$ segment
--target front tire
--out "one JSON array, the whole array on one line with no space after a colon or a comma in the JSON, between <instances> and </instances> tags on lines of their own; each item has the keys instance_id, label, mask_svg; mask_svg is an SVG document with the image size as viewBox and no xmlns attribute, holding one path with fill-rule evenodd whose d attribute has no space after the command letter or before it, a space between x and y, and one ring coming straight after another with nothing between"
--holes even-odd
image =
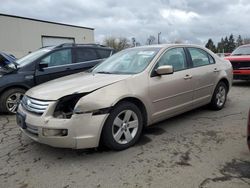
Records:
<instances>
[{"instance_id":1,"label":"front tire","mask_svg":"<svg viewBox=\"0 0 250 188\"><path fill-rule=\"evenodd\" d=\"M123 150L128 148L135 144L138 140L141 134L143 126L143 123L142 114L138 107L134 104L130 102L122 102L117 105L114 108L107 119L103 129L102 136L102 140L105 146L106 146L111 149L116 150Z\"/></svg>"},{"instance_id":2,"label":"front tire","mask_svg":"<svg viewBox=\"0 0 250 188\"><path fill-rule=\"evenodd\" d=\"M11 114L15 114L17 110L18 105L22 96L24 95L25 91L24 89L20 88L13 88L4 92L0 97L0 111L3 112Z\"/></svg>"},{"instance_id":3,"label":"front tire","mask_svg":"<svg viewBox=\"0 0 250 188\"><path fill-rule=\"evenodd\" d=\"M214 110L221 110L224 106L226 102L227 98L228 89L225 83L223 82L219 82L216 87L212 97L212 99L210 103L210 107Z\"/></svg>"}]
</instances>

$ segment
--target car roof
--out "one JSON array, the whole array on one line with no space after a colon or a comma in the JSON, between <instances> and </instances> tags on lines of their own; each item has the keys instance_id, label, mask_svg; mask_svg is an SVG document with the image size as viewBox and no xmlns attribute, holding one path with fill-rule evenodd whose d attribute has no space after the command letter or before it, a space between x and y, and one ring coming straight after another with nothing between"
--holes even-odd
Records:
<instances>
[{"instance_id":1,"label":"car roof","mask_svg":"<svg viewBox=\"0 0 250 188\"><path fill-rule=\"evenodd\" d=\"M200 45L192 44L155 44L151 45L148 45L135 47L138 48L162 48L177 47L196 47L204 49L204 47Z\"/></svg>"}]
</instances>

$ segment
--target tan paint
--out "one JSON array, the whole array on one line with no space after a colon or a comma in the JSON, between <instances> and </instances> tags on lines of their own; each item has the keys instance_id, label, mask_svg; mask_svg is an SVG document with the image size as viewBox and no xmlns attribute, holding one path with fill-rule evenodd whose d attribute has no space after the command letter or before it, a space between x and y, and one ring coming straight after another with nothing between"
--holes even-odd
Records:
<instances>
[{"instance_id":1,"label":"tan paint","mask_svg":"<svg viewBox=\"0 0 250 188\"><path fill-rule=\"evenodd\" d=\"M66 128L70 129L71 133L65 141L55 139L43 138L39 136L37 141L54 146L62 147L81 148L95 147L98 145L102 129L108 114L94 116L90 113L73 115L71 119L57 119L52 116L57 100L62 97L77 92L92 92L81 98L74 108L83 112L87 112L114 106L121 100L128 97L137 98L145 105L148 119L148 125L184 112L203 105L207 104L211 101L212 95L217 84L221 79L226 78L231 88L232 80L232 68L230 63L221 59L206 49L195 45L161 45L162 49L143 72L133 75L120 75L98 74L95 75L83 73L76 74L49 82L33 88L26 93L30 97L42 100L54 100L45 113L41 116L33 115L25 110L20 106L18 111L26 114L27 117L26 122L41 128L46 127L57 128ZM158 60L164 52L171 48L189 46L200 48L208 52L214 57L216 64L179 71L172 74L153 77L150 76ZM215 67L218 71L214 71ZM187 79L187 74L190 77Z\"/></svg>"}]
</instances>

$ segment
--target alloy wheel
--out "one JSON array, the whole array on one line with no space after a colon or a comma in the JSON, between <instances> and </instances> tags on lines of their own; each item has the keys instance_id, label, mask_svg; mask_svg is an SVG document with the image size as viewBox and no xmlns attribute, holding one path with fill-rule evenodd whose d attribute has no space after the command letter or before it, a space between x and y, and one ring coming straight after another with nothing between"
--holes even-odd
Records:
<instances>
[{"instance_id":1,"label":"alloy wheel","mask_svg":"<svg viewBox=\"0 0 250 188\"><path fill-rule=\"evenodd\" d=\"M224 105L226 98L226 89L222 86L220 86L218 90L218 93L216 95L216 104L220 107Z\"/></svg>"},{"instance_id":2,"label":"alloy wheel","mask_svg":"<svg viewBox=\"0 0 250 188\"><path fill-rule=\"evenodd\" d=\"M136 114L136 113L131 110L125 110L121 112L115 117L112 127L112 134L115 141L120 144L126 144L132 141L136 135L138 130L139 124L138 118Z\"/></svg>"},{"instance_id":3,"label":"alloy wheel","mask_svg":"<svg viewBox=\"0 0 250 188\"><path fill-rule=\"evenodd\" d=\"M14 93L8 96L7 100L6 101L6 106L9 112L16 113L18 105L19 105L20 100L23 95L24 94L17 92L19 93Z\"/></svg>"}]
</instances>

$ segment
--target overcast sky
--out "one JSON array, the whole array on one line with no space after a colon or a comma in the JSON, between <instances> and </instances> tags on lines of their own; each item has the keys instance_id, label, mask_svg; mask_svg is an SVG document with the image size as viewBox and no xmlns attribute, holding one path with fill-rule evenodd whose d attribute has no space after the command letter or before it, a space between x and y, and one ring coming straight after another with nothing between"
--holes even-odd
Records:
<instances>
[{"instance_id":1,"label":"overcast sky","mask_svg":"<svg viewBox=\"0 0 250 188\"><path fill-rule=\"evenodd\" d=\"M151 34L157 38L157 34L161 31L160 39L164 42L171 42L178 40L189 43L203 44L210 38L217 42L222 37L230 35L232 33L236 36L240 34L244 37L250 37L250 27L249 23L250 17L250 0L157 0L67 0L5 0L1 2L0 13L10 14L39 19L78 25L82 26L95 28L95 38L96 42L101 42L106 37L111 36L132 38L133 36L143 45Z\"/></svg>"}]
</instances>

